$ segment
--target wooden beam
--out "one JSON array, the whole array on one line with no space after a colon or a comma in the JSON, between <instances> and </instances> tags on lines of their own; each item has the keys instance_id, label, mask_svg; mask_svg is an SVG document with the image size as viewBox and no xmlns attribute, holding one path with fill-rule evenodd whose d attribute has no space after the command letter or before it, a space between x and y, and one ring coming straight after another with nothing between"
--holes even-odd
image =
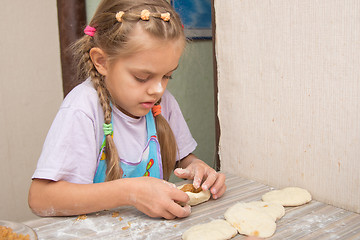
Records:
<instances>
[{"instance_id":1,"label":"wooden beam","mask_svg":"<svg viewBox=\"0 0 360 240\"><path fill-rule=\"evenodd\" d=\"M214 4L214 0L211 1L212 21L212 32L213 52L213 65L214 85L214 99L215 119L215 138L216 143L215 150L215 169L216 171L220 171L220 166L219 149L220 129L220 127L218 115L218 83L217 66L216 51L215 44L216 36L215 38L216 30L215 11Z\"/></svg>"},{"instance_id":2,"label":"wooden beam","mask_svg":"<svg viewBox=\"0 0 360 240\"><path fill-rule=\"evenodd\" d=\"M86 15L85 0L57 0L58 16L58 22L60 41L61 61L64 97L77 85L80 83L76 78L76 65L73 61L72 53L68 49L69 46L83 35L83 30L86 24Z\"/></svg>"}]
</instances>

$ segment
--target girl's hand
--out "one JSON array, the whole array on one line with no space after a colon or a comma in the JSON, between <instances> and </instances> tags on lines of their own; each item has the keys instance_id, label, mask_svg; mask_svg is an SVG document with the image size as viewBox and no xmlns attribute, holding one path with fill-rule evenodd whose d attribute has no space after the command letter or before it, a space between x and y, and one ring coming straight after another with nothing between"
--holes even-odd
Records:
<instances>
[{"instance_id":1,"label":"girl's hand","mask_svg":"<svg viewBox=\"0 0 360 240\"><path fill-rule=\"evenodd\" d=\"M226 189L225 180L225 175L221 173L216 172L214 169L209 166L204 162L198 159L192 154L187 157L192 160L187 159L181 160L189 162L186 168L179 168L175 169L174 173L177 177L185 179L193 179L193 184L195 188L199 188L201 184L201 186L204 191L209 189L212 194L213 199L217 199L223 195Z\"/></svg>"},{"instance_id":2,"label":"girl's hand","mask_svg":"<svg viewBox=\"0 0 360 240\"><path fill-rule=\"evenodd\" d=\"M129 194L129 199L130 204L136 207L140 211L151 217L162 217L166 219L173 219L177 217L183 218L189 216L191 212L191 209L189 205L182 207L174 201L184 202L188 202L189 198L187 194L181 190L177 189L175 185L166 181L150 177L141 177L139 178L134 178L135 181L132 190Z\"/></svg>"}]
</instances>

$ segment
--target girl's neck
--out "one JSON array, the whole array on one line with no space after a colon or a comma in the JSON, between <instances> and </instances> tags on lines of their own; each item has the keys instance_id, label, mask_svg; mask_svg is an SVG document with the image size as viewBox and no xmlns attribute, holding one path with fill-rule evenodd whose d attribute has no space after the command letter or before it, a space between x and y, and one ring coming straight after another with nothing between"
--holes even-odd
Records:
<instances>
[{"instance_id":1,"label":"girl's neck","mask_svg":"<svg viewBox=\"0 0 360 240\"><path fill-rule=\"evenodd\" d=\"M133 115L122 108L117 104L115 102L115 107L123 113L128 116L135 119L139 119L141 117L135 116Z\"/></svg>"}]
</instances>

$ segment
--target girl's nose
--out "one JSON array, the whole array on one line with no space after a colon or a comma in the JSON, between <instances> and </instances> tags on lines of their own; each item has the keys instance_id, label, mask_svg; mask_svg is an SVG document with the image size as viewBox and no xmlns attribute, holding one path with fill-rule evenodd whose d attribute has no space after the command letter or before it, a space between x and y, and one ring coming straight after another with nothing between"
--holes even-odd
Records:
<instances>
[{"instance_id":1,"label":"girl's nose","mask_svg":"<svg viewBox=\"0 0 360 240\"><path fill-rule=\"evenodd\" d=\"M165 91L166 85L164 87L164 84L162 80L158 80L153 82L148 90L148 93L151 95L157 94L161 94Z\"/></svg>"}]
</instances>

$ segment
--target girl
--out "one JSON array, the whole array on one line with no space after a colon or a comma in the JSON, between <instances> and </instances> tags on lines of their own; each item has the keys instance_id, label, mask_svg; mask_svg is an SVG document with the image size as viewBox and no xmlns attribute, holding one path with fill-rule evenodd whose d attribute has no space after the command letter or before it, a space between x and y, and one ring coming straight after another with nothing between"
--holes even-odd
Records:
<instances>
[{"instance_id":1,"label":"girl","mask_svg":"<svg viewBox=\"0 0 360 240\"><path fill-rule=\"evenodd\" d=\"M210 190L215 200L225 192L225 176L211 168L191 153L196 147L196 142L192 137L180 111L178 104L171 94L165 90L172 73L177 69L179 60L185 46L185 37L180 19L166 0L102 0L89 25L85 29L85 34L73 47L78 63L79 79L89 78L71 91L64 100L47 136L29 192L29 205L35 214L42 216L59 216L85 214L126 205L131 205L151 217L162 217L168 219L188 216L191 211L189 206L182 207L174 201L187 202L189 196L166 181L176 166L174 174L180 178L193 179L194 186Z\"/></svg>"}]
</instances>

